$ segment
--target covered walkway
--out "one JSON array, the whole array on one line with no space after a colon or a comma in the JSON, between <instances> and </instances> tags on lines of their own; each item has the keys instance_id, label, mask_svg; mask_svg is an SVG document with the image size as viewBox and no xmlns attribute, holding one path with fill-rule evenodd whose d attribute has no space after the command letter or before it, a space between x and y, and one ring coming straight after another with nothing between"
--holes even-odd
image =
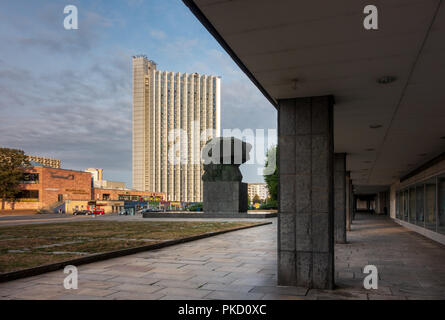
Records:
<instances>
[{"instance_id":1,"label":"covered walkway","mask_svg":"<svg viewBox=\"0 0 445 320\"><path fill-rule=\"evenodd\" d=\"M348 235L348 243L335 245L336 289L332 291L294 287L276 287L276 278L276 224L239 231L158 250L109 260L79 267L79 287L76 291L63 289L63 270L38 276L0 284L0 299L256 299L445 299L445 247L406 229L396 224L386 217L358 214ZM378 290L365 290L362 283L364 276L362 269L367 263L377 266L380 278Z\"/></svg>"}]
</instances>

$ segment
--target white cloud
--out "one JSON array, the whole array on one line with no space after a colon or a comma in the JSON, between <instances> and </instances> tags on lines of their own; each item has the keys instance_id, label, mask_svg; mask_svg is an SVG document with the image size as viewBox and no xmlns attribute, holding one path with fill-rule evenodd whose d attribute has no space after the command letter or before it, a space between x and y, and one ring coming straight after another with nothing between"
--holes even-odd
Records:
<instances>
[{"instance_id":1,"label":"white cloud","mask_svg":"<svg viewBox=\"0 0 445 320\"><path fill-rule=\"evenodd\" d=\"M151 30L150 31L150 36L155 39L159 40L167 38L166 37L166 33L161 30L153 29Z\"/></svg>"}]
</instances>

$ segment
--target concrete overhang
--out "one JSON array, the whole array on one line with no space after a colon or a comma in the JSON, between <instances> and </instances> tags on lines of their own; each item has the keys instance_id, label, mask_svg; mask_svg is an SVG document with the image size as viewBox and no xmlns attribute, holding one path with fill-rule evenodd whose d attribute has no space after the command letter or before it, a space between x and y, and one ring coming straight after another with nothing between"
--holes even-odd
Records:
<instances>
[{"instance_id":1,"label":"concrete overhang","mask_svg":"<svg viewBox=\"0 0 445 320\"><path fill-rule=\"evenodd\" d=\"M334 119L335 152L347 152L347 166L355 185L387 186L425 162L443 152L445 148L445 41L445 8L441 0L401 0L379 1L344 0L338 1L315 0L307 1L285 0L245 0L241 1L219 0L183 0L185 3L268 99L276 106L276 99L313 96L330 95L335 96ZM378 30L365 30L363 26L364 15L363 10L367 4L374 4L378 10ZM382 85L377 81L384 76L396 76L396 81Z\"/></svg>"}]
</instances>

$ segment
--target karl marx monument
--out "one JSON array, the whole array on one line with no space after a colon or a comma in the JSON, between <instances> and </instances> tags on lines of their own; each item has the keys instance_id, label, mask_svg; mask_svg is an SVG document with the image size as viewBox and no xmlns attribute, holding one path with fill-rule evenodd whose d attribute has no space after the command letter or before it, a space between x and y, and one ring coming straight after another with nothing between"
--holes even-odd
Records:
<instances>
[{"instance_id":1,"label":"karl marx monument","mask_svg":"<svg viewBox=\"0 0 445 320\"><path fill-rule=\"evenodd\" d=\"M203 183L203 211L210 214L225 213L232 213L235 215L240 212L244 213L247 212L248 202L247 184L242 182L242 175L240 171L239 166L250 159L249 155L252 145L236 138L232 137L219 137L211 140L205 145L202 151L202 159L204 163L204 173L202 177Z\"/></svg>"}]
</instances>

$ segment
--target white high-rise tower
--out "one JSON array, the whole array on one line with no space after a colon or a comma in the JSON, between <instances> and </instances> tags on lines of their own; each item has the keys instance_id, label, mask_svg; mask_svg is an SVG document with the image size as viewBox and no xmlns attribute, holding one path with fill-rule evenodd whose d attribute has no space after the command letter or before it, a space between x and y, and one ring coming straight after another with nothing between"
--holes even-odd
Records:
<instances>
[{"instance_id":1,"label":"white high-rise tower","mask_svg":"<svg viewBox=\"0 0 445 320\"><path fill-rule=\"evenodd\" d=\"M133 139L132 170L133 188L138 190L167 193L167 200L193 202L202 200L203 191L202 182L203 167L200 152L207 140L220 135L220 77L196 74L183 74L156 70L156 63L143 56L134 56L133 61L133 113L132 117L133 127Z\"/></svg>"}]
</instances>

